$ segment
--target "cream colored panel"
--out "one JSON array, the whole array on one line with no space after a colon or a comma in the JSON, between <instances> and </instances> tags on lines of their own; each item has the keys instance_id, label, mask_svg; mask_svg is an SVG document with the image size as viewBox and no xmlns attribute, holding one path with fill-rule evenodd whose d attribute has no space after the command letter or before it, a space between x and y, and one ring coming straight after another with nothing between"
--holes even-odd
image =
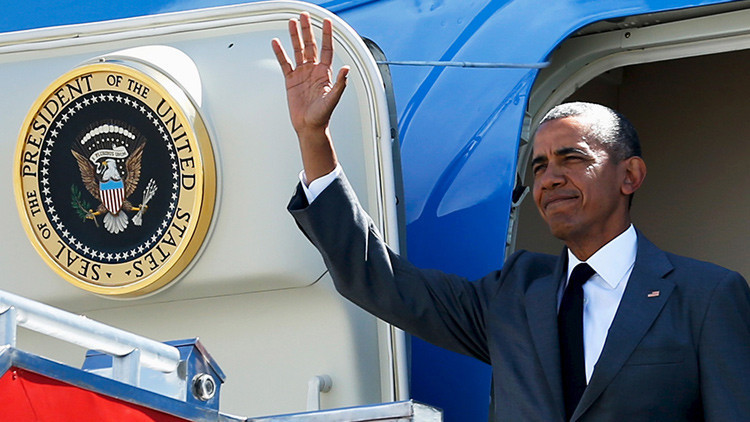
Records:
<instances>
[{"instance_id":1,"label":"cream colored panel","mask_svg":"<svg viewBox=\"0 0 750 422\"><path fill-rule=\"evenodd\" d=\"M201 110L214 144L218 175L218 195L214 221L202 251L178 283L146 300L152 302L307 286L315 282L325 271L320 258L297 229L285 209L301 168L296 138L289 122L282 76L269 45L272 37L287 39L285 22L302 8L310 9L314 16L324 12L314 7L286 2L274 8L264 4L164 16L158 25L148 18L82 26L78 38L66 40L64 28L15 34L0 49L0 86L12 102L5 102L0 133L5 141L0 146L0 157L11 169L18 133L28 108L50 82L81 63L128 48L146 45L169 45L187 54L199 70L202 86ZM377 155L390 139L380 145L379 133L389 134L387 126L383 88L373 62L360 40L342 21L336 23L336 66L351 65L350 83L331 125L348 175L369 211L379 220L383 218L382 186ZM0 211L2 221L0 267L5 274L1 288L75 311L111 307L111 303L70 287L43 264L19 226L17 211L8 205ZM0 200L9 205L15 203L10 178L0 188ZM382 154L390 158L390 150Z\"/></svg>"},{"instance_id":2,"label":"cream colored panel","mask_svg":"<svg viewBox=\"0 0 750 422\"><path fill-rule=\"evenodd\" d=\"M5 35L0 40L0 88L8 100L0 104L0 163L11 170L20 127L33 101L54 79L90 59L140 45L165 45L179 49L190 57L200 72L202 92L201 111L213 141L218 175L218 195L213 224L201 252L179 281L149 297L118 301L95 296L62 280L42 260L30 244L20 224L14 198L11 171L0 184L0 199L7 206L0 208L0 272L0 288L75 312L157 340L199 337L229 378L222 391L222 411L247 416L304 411L308 379L324 373L333 378L333 389L321 397L324 408L376 403L394 398L390 356L392 336L382 323L350 304L333 291L320 256L299 231L285 209L301 167L296 140L288 118L282 76L269 45L272 37L281 37L289 50L285 22L301 10L309 10L318 24L329 13L305 3L263 3ZM389 239L397 245L389 131L382 81L360 39L342 22L336 19L335 47L338 53L334 66L352 65L349 87L333 117L332 132L337 141L339 156L366 209L385 230ZM83 350L21 330L18 335L20 348L77 366L82 362Z\"/></svg>"}]
</instances>

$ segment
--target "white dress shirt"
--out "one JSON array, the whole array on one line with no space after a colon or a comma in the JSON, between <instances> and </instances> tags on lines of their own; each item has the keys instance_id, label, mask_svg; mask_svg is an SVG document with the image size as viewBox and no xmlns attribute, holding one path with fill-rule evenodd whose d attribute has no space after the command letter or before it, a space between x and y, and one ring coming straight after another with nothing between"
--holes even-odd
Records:
<instances>
[{"instance_id":1,"label":"white dress shirt","mask_svg":"<svg viewBox=\"0 0 750 422\"><path fill-rule=\"evenodd\" d=\"M632 223L628 229L601 248L586 261L596 272L583 286L584 296L583 329L585 366L587 383L589 382L595 366L600 356L609 330L621 300L634 265L637 251L637 235ZM575 266L582 262L568 249L568 280ZM558 294L558 310L564 289L562 287Z\"/></svg>"},{"instance_id":2,"label":"white dress shirt","mask_svg":"<svg viewBox=\"0 0 750 422\"><path fill-rule=\"evenodd\" d=\"M637 235L632 223L628 229L601 248L586 261L596 272L583 286L584 294L583 332L586 375L588 383L601 353L610 327L612 323L634 265L637 251ZM332 172L313 181L308 185L304 171L300 172L299 177L308 203L312 203L323 190L342 173L342 168L338 164ZM582 262L568 249L568 269L567 280L577 264ZM558 310L564 289L564 285L558 292Z\"/></svg>"},{"instance_id":3,"label":"white dress shirt","mask_svg":"<svg viewBox=\"0 0 750 422\"><path fill-rule=\"evenodd\" d=\"M299 174L299 178L305 195L309 204L311 204L323 190L330 185L330 183L342 174L342 167L337 162L337 165L333 171L319 178L314 180L308 185L307 178L303 169Z\"/></svg>"}]
</instances>

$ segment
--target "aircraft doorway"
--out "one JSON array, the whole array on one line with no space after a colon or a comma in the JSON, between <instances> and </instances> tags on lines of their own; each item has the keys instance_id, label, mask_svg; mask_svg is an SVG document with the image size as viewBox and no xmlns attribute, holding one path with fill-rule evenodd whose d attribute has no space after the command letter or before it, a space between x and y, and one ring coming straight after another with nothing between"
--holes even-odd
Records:
<instances>
[{"instance_id":1,"label":"aircraft doorway","mask_svg":"<svg viewBox=\"0 0 750 422\"><path fill-rule=\"evenodd\" d=\"M588 101L601 103L621 112L632 121L639 133L648 170L645 184L636 194L633 205L633 223L656 245L668 251L716 263L741 273L746 279L750 278L750 247L747 240L750 236L750 195L746 192L749 181L747 161L750 156L750 77L750 49L630 65L611 69L591 79L570 95L553 102L551 106L564 101ZM514 249L526 249L557 254L563 244L550 235L529 193L520 208ZM526 167L531 148L522 148L521 164ZM530 170L519 167L519 172L525 171L526 185L531 186ZM534 117L534 125L543 114L541 106Z\"/></svg>"}]
</instances>

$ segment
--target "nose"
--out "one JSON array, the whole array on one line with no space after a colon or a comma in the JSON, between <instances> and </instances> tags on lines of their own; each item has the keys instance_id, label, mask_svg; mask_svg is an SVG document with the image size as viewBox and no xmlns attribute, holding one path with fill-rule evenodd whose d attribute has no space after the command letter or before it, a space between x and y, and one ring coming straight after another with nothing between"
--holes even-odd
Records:
<instances>
[{"instance_id":1,"label":"nose","mask_svg":"<svg viewBox=\"0 0 750 422\"><path fill-rule=\"evenodd\" d=\"M562 185L565 183L565 178L561 168L553 163L548 163L541 173L537 174L535 182L540 187L546 190L553 189Z\"/></svg>"}]
</instances>

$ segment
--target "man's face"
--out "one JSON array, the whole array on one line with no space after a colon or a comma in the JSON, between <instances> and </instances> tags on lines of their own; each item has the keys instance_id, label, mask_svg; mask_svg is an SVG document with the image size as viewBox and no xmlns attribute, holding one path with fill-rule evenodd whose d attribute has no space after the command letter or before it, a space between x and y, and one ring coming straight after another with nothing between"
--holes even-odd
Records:
<instances>
[{"instance_id":1,"label":"man's face","mask_svg":"<svg viewBox=\"0 0 750 422\"><path fill-rule=\"evenodd\" d=\"M623 231L629 223L627 196L623 194L621 188L625 175L624 161L618 164L611 158L609 153L601 143L587 135L586 128L575 116L545 122L535 134L532 170L534 177L534 199L542 216L549 226L553 235L565 241L567 245L600 242L599 247Z\"/></svg>"}]
</instances>

